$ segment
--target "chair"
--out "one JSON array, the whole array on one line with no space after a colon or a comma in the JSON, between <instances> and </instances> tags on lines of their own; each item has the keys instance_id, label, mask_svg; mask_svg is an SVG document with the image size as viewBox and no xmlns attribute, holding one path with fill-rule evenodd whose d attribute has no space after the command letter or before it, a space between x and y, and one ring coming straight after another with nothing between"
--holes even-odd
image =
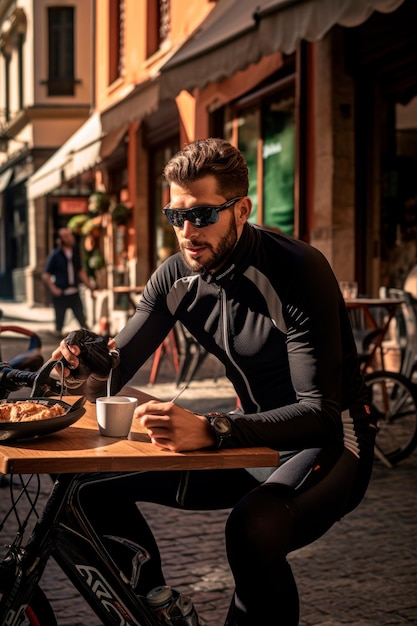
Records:
<instances>
[{"instance_id":1,"label":"chair","mask_svg":"<svg viewBox=\"0 0 417 626\"><path fill-rule=\"evenodd\" d=\"M375 343L382 341L383 329L383 317L386 312L383 308L373 307L373 312L374 324L371 325L369 319L366 315L363 307L352 307L348 309L348 314L351 324L353 334L357 349L360 364L364 370L373 365L374 361ZM374 355L372 358L370 355Z\"/></svg>"},{"instance_id":2,"label":"chair","mask_svg":"<svg viewBox=\"0 0 417 626\"><path fill-rule=\"evenodd\" d=\"M0 333L6 332L14 333L18 335L23 335L29 337L29 345L26 351L8 360L8 365L13 368L28 371L32 371L34 372L41 368L44 362L44 359L41 353L42 342L39 336L35 333L22 327L13 325L4 325L0 324ZM0 361L2 360L1 347L0 345Z\"/></svg>"},{"instance_id":3,"label":"chair","mask_svg":"<svg viewBox=\"0 0 417 626\"><path fill-rule=\"evenodd\" d=\"M416 302L410 293L402 289L382 287L380 287L380 297L395 298L403 301L394 319L393 338L391 341L383 342L385 348L388 348L394 344L400 352L400 372L410 380L417 365L417 323Z\"/></svg>"},{"instance_id":4,"label":"chair","mask_svg":"<svg viewBox=\"0 0 417 626\"><path fill-rule=\"evenodd\" d=\"M180 365L177 341L176 335L173 329L170 332L154 353L150 375L149 384L152 385L155 383L158 373L161 361L165 354L170 355L176 375L178 376L180 369Z\"/></svg>"},{"instance_id":5,"label":"chair","mask_svg":"<svg viewBox=\"0 0 417 626\"><path fill-rule=\"evenodd\" d=\"M170 356L173 363L176 376L176 386L179 386L183 381L187 386L191 381L206 358L208 353L198 342L193 336L180 322L176 322L172 330L164 341L155 352L153 359L151 371L149 380L149 384L154 384L158 373L160 363L165 354Z\"/></svg>"},{"instance_id":6,"label":"chair","mask_svg":"<svg viewBox=\"0 0 417 626\"><path fill-rule=\"evenodd\" d=\"M185 384L189 384L206 358L208 353L199 343L189 331L179 322L177 322L174 327L177 342L180 365L176 380L176 385L178 386L183 382Z\"/></svg>"}]
</instances>

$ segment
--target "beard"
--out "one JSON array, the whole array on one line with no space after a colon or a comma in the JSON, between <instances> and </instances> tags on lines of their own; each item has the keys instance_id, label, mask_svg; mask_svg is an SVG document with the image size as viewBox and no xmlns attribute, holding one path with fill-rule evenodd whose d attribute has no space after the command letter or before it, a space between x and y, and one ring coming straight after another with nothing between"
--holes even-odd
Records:
<instances>
[{"instance_id":1,"label":"beard","mask_svg":"<svg viewBox=\"0 0 417 626\"><path fill-rule=\"evenodd\" d=\"M192 241L188 240L183 241L180 246L180 250L183 258L187 266L193 271L201 273L206 271L213 272L222 266L230 255L236 245L238 238L238 234L234 214L232 213L227 232L223 236L215 247L201 239L196 239ZM202 263L189 257L185 248L190 244L196 246L206 246L206 251L210 252L208 259Z\"/></svg>"}]
</instances>

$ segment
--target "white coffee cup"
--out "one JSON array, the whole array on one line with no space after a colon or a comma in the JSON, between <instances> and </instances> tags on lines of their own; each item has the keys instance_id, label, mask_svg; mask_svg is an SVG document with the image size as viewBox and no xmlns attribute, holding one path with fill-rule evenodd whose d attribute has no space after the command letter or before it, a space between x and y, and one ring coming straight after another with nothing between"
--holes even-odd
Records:
<instances>
[{"instance_id":1,"label":"white coffee cup","mask_svg":"<svg viewBox=\"0 0 417 626\"><path fill-rule=\"evenodd\" d=\"M100 435L112 437L128 437L132 424L134 411L137 405L137 399L134 397L120 396L101 397L96 399L96 412Z\"/></svg>"}]
</instances>

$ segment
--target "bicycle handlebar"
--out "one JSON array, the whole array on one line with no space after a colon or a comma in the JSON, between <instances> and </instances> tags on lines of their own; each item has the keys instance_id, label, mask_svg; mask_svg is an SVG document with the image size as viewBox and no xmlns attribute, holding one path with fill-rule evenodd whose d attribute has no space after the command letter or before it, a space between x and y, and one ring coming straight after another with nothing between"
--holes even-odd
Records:
<instances>
[{"instance_id":1,"label":"bicycle handlebar","mask_svg":"<svg viewBox=\"0 0 417 626\"><path fill-rule=\"evenodd\" d=\"M60 361L48 361L38 372L24 371L17 369L11 368L9 364L5 362L0 362L0 398L6 397L10 392L18 390L24 387L31 387L32 391L29 397L41 397L48 394L59 395L62 391L62 387L60 381L50 377L50 373Z\"/></svg>"},{"instance_id":2,"label":"bicycle handlebar","mask_svg":"<svg viewBox=\"0 0 417 626\"><path fill-rule=\"evenodd\" d=\"M119 363L119 354L117 350L109 350L104 338L85 329L70 332L66 339L67 346L77 345L79 349L78 359L79 363L77 369L73 370L63 357L58 361L49 361L40 368L37 373L24 371L11 367L8 363L0 362L0 398L6 397L11 391L15 391L25 386L33 388L30 397L40 397L44 395L62 395L63 389L63 382L50 376L53 369L58 365L68 368L71 372L72 376L66 378L64 387L76 388L83 384L92 371L103 377L107 377L109 373Z\"/></svg>"},{"instance_id":3,"label":"bicycle handlebar","mask_svg":"<svg viewBox=\"0 0 417 626\"><path fill-rule=\"evenodd\" d=\"M16 390L24 386L32 386L37 374L36 372L24 371L12 368L5 362L0 362L0 386L10 391Z\"/></svg>"}]
</instances>

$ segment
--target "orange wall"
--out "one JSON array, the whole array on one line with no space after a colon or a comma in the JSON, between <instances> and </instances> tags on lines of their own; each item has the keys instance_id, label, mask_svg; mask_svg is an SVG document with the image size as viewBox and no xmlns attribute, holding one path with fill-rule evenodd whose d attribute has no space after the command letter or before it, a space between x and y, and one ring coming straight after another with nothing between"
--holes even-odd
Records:
<instances>
[{"instance_id":1,"label":"orange wall","mask_svg":"<svg viewBox=\"0 0 417 626\"><path fill-rule=\"evenodd\" d=\"M125 0L126 15L124 71L122 76L109 86L108 80L109 72L109 0L101 0L96 3L97 9L96 19L97 35L96 58L96 97L97 109L102 111L121 100L137 85L156 73L158 69L198 26L216 4L208 0L199 0L191 2L187 0L171 0L171 36L156 53L150 57L146 59L147 13L147 7L156 0Z\"/></svg>"}]
</instances>

